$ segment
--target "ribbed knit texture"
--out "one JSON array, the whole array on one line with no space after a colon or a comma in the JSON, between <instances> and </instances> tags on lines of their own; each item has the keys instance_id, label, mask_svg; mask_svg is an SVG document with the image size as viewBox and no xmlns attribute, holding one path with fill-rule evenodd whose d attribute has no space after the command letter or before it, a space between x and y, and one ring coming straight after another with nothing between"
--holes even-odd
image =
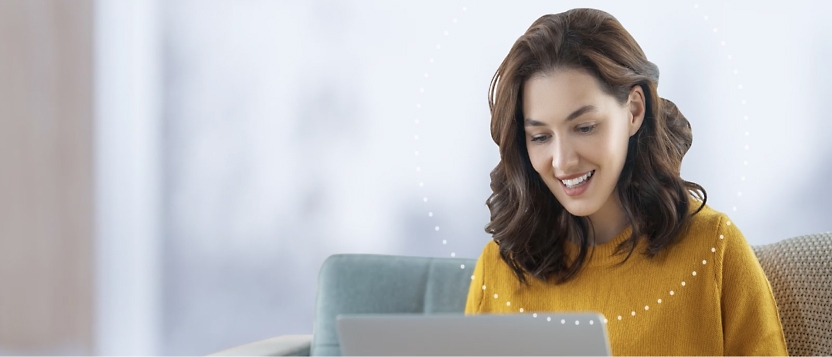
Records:
<instances>
[{"instance_id":1,"label":"ribbed knit texture","mask_svg":"<svg viewBox=\"0 0 832 357\"><path fill-rule=\"evenodd\" d=\"M492 313L522 313L572 311L596 311L605 315L612 354L617 355L787 355L786 344L772 290L754 253L742 234L726 215L705 206L682 233L683 238L651 259L643 255L646 242L642 239L627 262L619 266L625 255L612 255L617 244L627 239L632 230L630 226L609 242L593 247L587 263L574 279L562 284L540 281L529 276L530 286L523 289L510 267L499 257L499 248L493 240L487 244L475 267L465 309L465 314ZM574 257L578 246L567 243L567 256ZM692 201L698 207L699 201Z\"/></svg>"}]
</instances>

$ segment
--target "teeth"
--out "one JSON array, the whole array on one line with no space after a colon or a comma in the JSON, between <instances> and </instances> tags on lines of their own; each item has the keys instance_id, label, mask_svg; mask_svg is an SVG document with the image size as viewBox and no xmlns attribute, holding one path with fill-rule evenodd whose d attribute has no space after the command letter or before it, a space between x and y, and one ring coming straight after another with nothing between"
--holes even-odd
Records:
<instances>
[{"instance_id":1,"label":"teeth","mask_svg":"<svg viewBox=\"0 0 832 357\"><path fill-rule=\"evenodd\" d=\"M594 170L593 170L582 176L577 178L566 180L561 180L564 185L570 188L575 186L583 182L589 178L591 177L594 172Z\"/></svg>"}]
</instances>

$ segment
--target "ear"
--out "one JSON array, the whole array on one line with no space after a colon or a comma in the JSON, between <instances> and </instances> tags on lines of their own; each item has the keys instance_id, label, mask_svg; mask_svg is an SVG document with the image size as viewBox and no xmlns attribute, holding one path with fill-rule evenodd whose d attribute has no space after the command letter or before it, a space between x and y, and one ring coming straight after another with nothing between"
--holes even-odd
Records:
<instances>
[{"instance_id":1,"label":"ear","mask_svg":"<svg viewBox=\"0 0 832 357\"><path fill-rule=\"evenodd\" d=\"M642 125L646 111L646 102L644 93L642 88L639 84L632 87L632 88L628 97L628 102L627 102L629 117L628 124L630 137L636 134Z\"/></svg>"}]
</instances>

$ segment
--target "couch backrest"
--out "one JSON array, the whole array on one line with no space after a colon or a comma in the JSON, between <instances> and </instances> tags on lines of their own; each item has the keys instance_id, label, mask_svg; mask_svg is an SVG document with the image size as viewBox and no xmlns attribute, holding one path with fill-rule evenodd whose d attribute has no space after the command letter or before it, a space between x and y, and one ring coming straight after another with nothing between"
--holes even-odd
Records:
<instances>
[{"instance_id":1,"label":"couch backrest","mask_svg":"<svg viewBox=\"0 0 832 357\"><path fill-rule=\"evenodd\" d=\"M315 317L310 355L341 355L335 327L335 317L339 314L390 313L463 313L470 279L475 263L475 259L414 257L358 254L342 254L329 257L322 266L319 275ZM791 238L772 244L752 247L769 279L776 300L790 355L832 355L832 232Z\"/></svg>"},{"instance_id":2,"label":"couch backrest","mask_svg":"<svg viewBox=\"0 0 832 357\"><path fill-rule=\"evenodd\" d=\"M358 254L343 254L330 256L323 264L319 274L315 317L310 355L341 355L335 327L335 317L340 314L389 313L464 313L465 302L475 262L475 259L414 257Z\"/></svg>"},{"instance_id":3,"label":"couch backrest","mask_svg":"<svg viewBox=\"0 0 832 357\"><path fill-rule=\"evenodd\" d=\"M807 235L788 239L772 244L753 247L772 287L790 355L832 355L832 233Z\"/></svg>"}]
</instances>

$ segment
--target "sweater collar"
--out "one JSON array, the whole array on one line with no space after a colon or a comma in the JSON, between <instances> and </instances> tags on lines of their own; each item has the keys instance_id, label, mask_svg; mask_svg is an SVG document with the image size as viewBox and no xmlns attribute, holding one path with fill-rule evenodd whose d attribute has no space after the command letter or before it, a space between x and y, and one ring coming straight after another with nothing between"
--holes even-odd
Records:
<instances>
[{"instance_id":1,"label":"sweater collar","mask_svg":"<svg viewBox=\"0 0 832 357\"><path fill-rule=\"evenodd\" d=\"M626 256L626 252L615 255L615 251L618 245L627 240L632 232L632 226L628 226L611 240L602 244L588 247L587 258L585 267L591 267L608 266L616 264L622 261ZM576 258L580 247L576 244L570 241L566 241L564 245L566 256L570 262ZM639 242L633 254L637 254L638 249L641 242Z\"/></svg>"}]
</instances>

